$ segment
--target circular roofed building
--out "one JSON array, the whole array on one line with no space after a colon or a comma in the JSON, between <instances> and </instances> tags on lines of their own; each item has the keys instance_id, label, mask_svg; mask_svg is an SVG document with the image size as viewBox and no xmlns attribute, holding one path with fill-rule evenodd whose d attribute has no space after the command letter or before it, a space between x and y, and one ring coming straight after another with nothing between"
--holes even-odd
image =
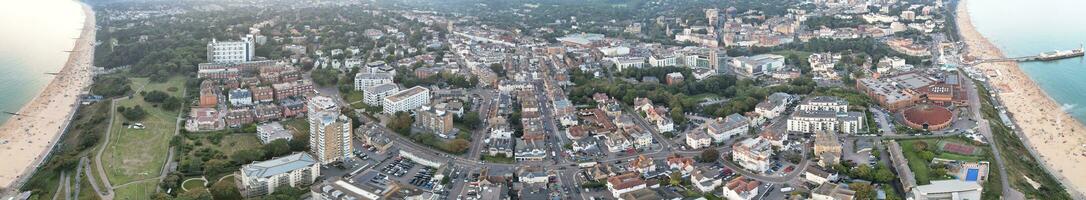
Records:
<instances>
[{"instance_id":1,"label":"circular roofed building","mask_svg":"<svg viewBox=\"0 0 1086 200\"><path fill-rule=\"evenodd\" d=\"M909 108L902 111L902 116L903 114L905 124L911 128L927 130L931 131L944 129L950 125L954 116L952 112L944 107L925 104L921 104Z\"/></svg>"}]
</instances>

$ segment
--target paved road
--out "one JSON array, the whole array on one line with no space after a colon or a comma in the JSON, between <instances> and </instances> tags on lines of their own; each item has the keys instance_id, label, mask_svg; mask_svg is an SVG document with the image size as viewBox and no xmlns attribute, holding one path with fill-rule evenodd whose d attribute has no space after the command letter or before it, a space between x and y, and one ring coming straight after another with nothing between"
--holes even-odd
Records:
<instances>
[{"instance_id":1,"label":"paved road","mask_svg":"<svg viewBox=\"0 0 1086 200\"><path fill-rule=\"evenodd\" d=\"M988 144L993 153L1000 176L1003 191L1002 194L1006 199L1025 199L1024 194L1012 188L1010 185L1004 161L1000 151L996 146L995 138L993 137L988 120L982 116L980 99L976 85L969 83L965 84L969 93L970 109L973 114L973 118L978 120L978 132L988 139Z\"/></svg>"},{"instance_id":2,"label":"paved road","mask_svg":"<svg viewBox=\"0 0 1086 200\"><path fill-rule=\"evenodd\" d=\"M126 97L117 98L110 101L110 113L107 128L105 132L105 137L102 139L105 141L99 149L94 158L95 160L95 166L98 173L98 178L103 184L101 188L103 190L97 191L100 197L105 200L112 200L114 196L112 188L114 188L109 180L108 176L103 166L101 158L105 150L108 146L111 139L110 139L115 117L116 109L115 105L117 101L127 99L127 95Z\"/></svg>"}]
</instances>

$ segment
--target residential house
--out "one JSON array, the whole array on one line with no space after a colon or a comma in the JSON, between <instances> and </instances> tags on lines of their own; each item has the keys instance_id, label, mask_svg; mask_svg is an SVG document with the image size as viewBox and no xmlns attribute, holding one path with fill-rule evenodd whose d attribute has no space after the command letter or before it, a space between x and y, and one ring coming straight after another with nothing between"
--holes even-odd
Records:
<instances>
[{"instance_id":1,"label":"residential house","mask_svg":"<svg viewBox=\"0 0 1086 200\"><path fill-rule=\"evenodd\" d=\"M751 179L744 177L740 177L730 180L722 189L722 193L721 197L731 200L750 200L755 199L759 194L759 188L761 184L759 181Z\"/></svg>"}]
</instances>

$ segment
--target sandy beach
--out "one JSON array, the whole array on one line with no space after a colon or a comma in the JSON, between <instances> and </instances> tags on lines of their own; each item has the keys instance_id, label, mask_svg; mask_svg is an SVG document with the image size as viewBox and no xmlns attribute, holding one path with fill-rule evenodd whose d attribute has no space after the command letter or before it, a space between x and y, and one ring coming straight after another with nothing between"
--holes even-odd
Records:
<instances>
[{"instance_id":1,"label":"sandy beach","mask_svg":"<svg viewBox=\"0 0 1086 200\"><path fill-rule=\"evenodd\" d=\"M19 110L18 115L11 118L0 126L0 158L4 158L0 165L0 190L7 189L17 189L21 184L37 167L52 148L67 125L78 104L79 96L90 85L91 81L95 35L95 20L94 13L88 5L83 4L83 10L86 16L80 37L75 41L74 46L64 66L42 91L34 98Z\"/></svg>"},{"instance_id":2,"label":"sandy beach","mask_svg":"<svg viewBox=\"0 0 1086 200\"><path fill-rule=\"evenodd\" d=\"M1006 107L1018 127L1025 134L1024 143L1032 149L1048 168L1067 188L1073 195L1077 192L1086 191L1086 170L1076 168L1086 163L1086 129L1083 124L1078 121L1062 109L1061 105L1049 96L1024 72L1020 69L1017 63L990 63L977 65L979 69L989 72L990 83L1000 89L998 96L1001 101ZM968 2L962 1L958 7L957 14L957 22L964 41L969 48L969 56L981 59L1004 58L1002 51L992 44L973 27L966 5Z\"/></svg>"}]
</instances>

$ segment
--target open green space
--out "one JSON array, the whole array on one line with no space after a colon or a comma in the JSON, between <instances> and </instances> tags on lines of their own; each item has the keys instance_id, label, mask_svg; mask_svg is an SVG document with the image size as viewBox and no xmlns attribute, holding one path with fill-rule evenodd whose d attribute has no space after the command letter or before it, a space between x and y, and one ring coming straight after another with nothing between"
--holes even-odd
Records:
<instances>
[{"instance_id":1,"label":"open green space","mask_svg":"<svg viewBox=\"0 0 1086 200\"><path fill-rule=\"evenodd\" d=\"M137 183L133 183L116 189L114 191L116 200L136 200L149 199L152 194L155 194L158 187L158 181L149 180Z\"/></svg>"},{"instance_id":2,"label":"open green space","mask_svg":"<svg viewBox=\"0 0 1086 200\"><path fill-rule=\"evenodd\" d=\"M515 163L515 162L514 158L500 154L496 155L498 156L494 156L486 155L485 154L481 156L481 160L485 161L489 163L498 163L511 164Z\"/></svg>"},{"instance_id":3,"label":"open green space","mask_svg":"<svg viewBox=\"0 0 1086 200\"><path fill-rule=\"evenodd\" d=\"M295 134L295 136L299 136L299 134L303 135L308 136L309 131L309 125L308 120L307 122L305 118L295 118L287 120L281 122L285 129L293 131Z\"/></svg>"},{"instance_id":4,"label":"open green space","mask_svg":"<svg viewBox=\"0 0 1086 200\"><path fill-rule=\"evenodd\" d=\"M911 139L901 140L896 141L901 145L903 153L908 161L909 168L914 173L917 184L921 185L928 184L933 180L941 180L954 178L947 174L946 169L934 169L931 167L932 163L930 158L938 158L967 161L990 160L985 157L972 155L964 155L940 151L936 145L942 142L949 141L965 145L970 144L960 138L952 137L945 137L943 138ZM975 148L981 149L981 147L970 145Z\"/></svg>"},{"instance_id":5,"label":"open green space","mask_svg":"<svg viewBox=\"0 0 1086 200\"><path fill-rule=\"evenodd\" d=\"M991 98L991 93L978 81L974 80L982 106L981 109L984 118L988 120L994 140L990 139L1000 151L1004 167L1007 173L1007 178L1012 187L1025 194L1027 199L1071 199L1070 195L1062 185L1050 174L1041 165L1026 148L1019 137L1006 125L1002 121L998 114L998 110L993 106ZM1026 177L1040 183L1040 187L1034 188L1026 179Z\"/></svg>"},{"instance_id":6,"label":"open green space","mask_svg":"<svg viewBox=\"0 0 1086 200\"><path fill-rule=\"evenodd\" d=\"M182 187L185 191L194 190L201 190L206 189L206 185L205 187L206 182L205 181L200 179L193 178L187 180L183 182Z\"/></svg>"},{"instance_id":7,"label":"open green space","mask_svg":"<svg viewBox=\"0 0 1086 200\"><path fill-rule=\"evenodd\" d=\"M163 110L159 105L144 101L143 95L137 94L132 95L129 99L118 101L116 106L130 108L140 106L146 113L142 120L129 120L119 112L115 115L109 144L102 156L102 161L110 182L115 186L137 181L155 178L159 176L168 154L169 143L178 127L177 126L178 110ZM176 97L182 96L185 79L180 77L175 77L161 83L151 82L146 78L130 78L135 88L143 87L143 91L160 91ZM122 187L117 190L117 199L138 199L145 198L154 193L158 181L147 181ZM140 123L144 127L125 126Z\"/></svg>"}]
</instances>

